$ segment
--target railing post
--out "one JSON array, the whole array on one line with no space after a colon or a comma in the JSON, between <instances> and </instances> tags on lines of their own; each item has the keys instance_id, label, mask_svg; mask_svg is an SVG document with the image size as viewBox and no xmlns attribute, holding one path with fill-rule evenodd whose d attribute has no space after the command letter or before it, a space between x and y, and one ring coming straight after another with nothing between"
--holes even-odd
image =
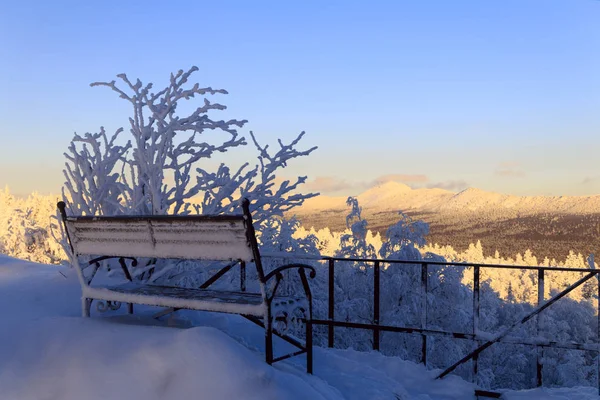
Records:
<instances>
[{"instance_id":1,"label":"railing post","mask_svg":"<svg viewBox=\"0 0 600 400\"><path fill-rule=\"evenodd\" d=\"M334 263L335 263L334 259L329 259L328 266L328 318L330 322L334 321ZM328 326L328 347L334 347L334 327L331 323Z\"/></svg>"},{"instance_id":2,"label":"railing post","mask_svg":"<svg viewBox=\"0 0 600 400\"><path fill-rule=\"evenodd\" d=\"M380 263L377 259L374 264L374 293L373 306L374 312L373 325L379 325L380 321ZM380 350L380 333L379 329L375 328L373 330L373 350Z\"/></svg>"},{"instance_id":3,"label":"railing post","mask_svg":"<svg viewBox=\"0 0 600 400\"><path fill-rule=\"evenodd\" d=\"M536 383L537 387L541 387L543 383L543 366L542 362L543 358L543 348L539 346L536 346ZM545 285L544 278L544 269L539 268L538 271L538 294L537 307L541 306L544 302ZM539 314L536 319L536 336L539 337L540 335L540 326L543 315Z\"/></svg>"},{"instance_id":4,"label":"railing post","mask_svg":"<svg viewBox=\"0 0 600 400\"><path fill-rule=\"evenodd\" d=\"M428 263L422 263L421 266L421 328L426 330L427 324L427 302L428 268ZM426 334L422 334L422 362L426 367L427 363L427 338Z\"/></svg>"},{"instance_id":5,"label":"railing post","mask_svg":"<svg viewBox=\"0 0 600 400\"><path fill-rule=\"evenodd\" d=\"M246 265L245 261L241 261L240 266L240 289L243 293L244 292L246 291Z\"/></svg>"},{"instance_id":6,"label":"railing post","mask_svg":"<svg viewBox=\"0 0 600 400\"><path fill-rule=\"evenodd\" d=\"M313 345L312 341L313 331L312 322L309 318L306 322L307 335L306 340L306 357L307 373L312 375L313 371Z\"/></svg>"},{"instance_id":7,"label":"railing post","mask_svg":"<svg viewBox=\"0 0 600 400\"><path fill-rule=\"evenodd\" d=\"M480 266L475 264L474 268L473 291L473 331L475 346L479 347L479 342L476 338L478 333L479 328L480 306ZM478 383L478 354L473 357L473 383L477 385Z\"/></svg>"}]
</instances>

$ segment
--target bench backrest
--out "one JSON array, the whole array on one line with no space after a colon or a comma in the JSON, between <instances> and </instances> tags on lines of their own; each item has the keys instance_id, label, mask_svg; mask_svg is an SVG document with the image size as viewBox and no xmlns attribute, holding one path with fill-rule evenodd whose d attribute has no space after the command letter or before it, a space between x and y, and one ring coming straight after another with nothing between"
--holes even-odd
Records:
<instances>
[{"instance_id":1,"label":"bench backrest","mask_svg":"<svg viewBox=\"0 0 600 400\"><path fill-rule=\"evenodd\" d=\"M214 217L205 219L180 217L161 218L133 217L129 218L117 217L74 218L69 216L66 221L74 251L79 255L94 255L169 258L212 260L234 260L239 259L247 261L252 260L252 252L246 241L246 233L242 216L238 217L218 218Z\"/></svg>"},{"instance_id":2,"label":"bench backrest","mask_svg":"<svg viewBox=\"0 0 600 400\"><path fill-rule=\"evenodd\" d=\"M230 260L255 261L261 281L263 273L249 207L249 200L243 199L243 215L232 215L158 216L67 216L64 201L58 204L67 232L69 242L75 255L85 255L127 257L172 258L200 260Z\"/></svg>"}]
</instances>

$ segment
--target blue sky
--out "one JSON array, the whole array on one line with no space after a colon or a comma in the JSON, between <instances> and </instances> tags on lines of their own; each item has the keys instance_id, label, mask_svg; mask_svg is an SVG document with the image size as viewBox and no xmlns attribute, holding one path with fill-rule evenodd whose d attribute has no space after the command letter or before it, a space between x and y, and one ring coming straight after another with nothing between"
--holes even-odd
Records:
<instances>
[{"instance_id":1,"label":"blue sky","mask_svg":"<svg viewBox=\"0 0 600 400\"><path fill-rule=\"evenodd\" d=\"M328 194L356 194L384 176L416 186L445 187L456 191L468 186L505 193L567 195L600 194L600 0L401 0L395 1L209 2L106 1L102 2L4 2L0 7L0 187L9 186L14 193L57 192L62 184L63 154L74 132L97 131L102 124L109 132L127 124L128 104L106 88L89 88L92 81L110 81L121 71L162 88L170 72L198 65L197 81L202 85L227 89L229 94L218 99L229 107L224 116L250 120L243 133L253 129L261 142L276 145L276 138L290 140L305 129L305 147L320 146L314 154L287 167L286 176L308 175L312 187ZM234 163L252 154L251 149L229 154Z\"/></svg>"}]
</instances>

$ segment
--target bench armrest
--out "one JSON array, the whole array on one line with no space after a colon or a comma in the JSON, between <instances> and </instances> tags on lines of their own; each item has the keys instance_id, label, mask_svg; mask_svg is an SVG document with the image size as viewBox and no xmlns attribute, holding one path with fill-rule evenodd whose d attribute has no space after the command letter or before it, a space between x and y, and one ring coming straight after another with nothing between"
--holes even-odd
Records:
<instances>
[{"instance_id":1,"label":"bench armrest","mask_svg":"<svg viewBox=\"0 0 600 400\"><path fill-rule=\"evenodd\" d=\"M310 320L312 317L312 294L305 271L305 269L308 269L310 278L313 279L316 277L316 271L314 267L304 264L294 263L279 267L269 273L265 277L265 283L275 276L276 280L271 292L271 296L266 295L268 302L272 301L275 296L279 284L283 278L282 272L289 269L297 269L301 279L304 291L308 301L309 311L308 315Z\"/></svg>"},{"instance_id":2,"label":"bench armrest","mask_svg":"<svg viewBox=\"0 0 600 400\"><path fill-rule=\"evenodd\" d=\"M94 278L97 272L100 267L100 261L109 259L118 258L119 263L128 281L132 281L132 277L126 265L125 260L127 259L131 260L131 266L133 267L137 266L138 262L136 258L132 257L108 256L101 256L93 259L88 262L88 267L94 263L95 267L91 275L87 280L87 284L90 285Z\"/></svg>"},{"instance_id":3,"label":"bench armrest","mask_svg":"<svg viewBox=\"0 0 600 400\"><path fill-rule=\"evenodd\" d=\"M314 267L304 264L294 263L279 267L272 271L268 273L265 277L265 282L269 281L273 276L279 275L279 279L283 279L282 278L281 272L288 269L298 268L300 274L305 274L304 269L309 269L310 271L309 275L311 279L314 279L316 275L316 271Z\"/></svg>"}]
</instances>

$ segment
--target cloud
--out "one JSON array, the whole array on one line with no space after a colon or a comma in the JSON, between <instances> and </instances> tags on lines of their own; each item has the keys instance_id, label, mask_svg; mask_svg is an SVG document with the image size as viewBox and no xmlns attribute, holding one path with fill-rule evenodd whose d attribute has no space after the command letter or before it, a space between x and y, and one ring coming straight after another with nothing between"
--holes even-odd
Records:
<instances>
[{"instance_id":1,"label":"cloud","mask_svg":"<svg viewBox=\"0 0 600 400\"><path fill-rule=\"evenodd\" d=\"M523 177L526 175L518 162L502 162L494 172L496 176L511 178L518 178Z\"/></svg>"},{"instance_id":2,"label":"cloud","mask_svg":"<svg viewBox=\"0 0 600 400\"><path fill-rule=\"evenodd\" d=\"M582 180L581 184L585 185L593 183L599 180L600 180L600 176L598 176L588 177L590 176L586 177Z\"/></svg>"},{"instance_id":3,"label":"cloud","mask_svg":"<svg viewBox=\"0 0 600 400\"><path fill-rule=\"evenodd\" d=\"M346 181L342 179L337 178L328 176L322 177L317 177L313 180L306 183L303 187L309 191L326 192L333 192L351 189L355 187L356 185L351 184Z\"/></svg>"},{"instance_id":4,"label":"cloud","mask_svg":"<svg viewBox=\"0 0 600 400\"><path fill-rule=\"evenodd\" d=\"M324 193L341 192L343 191L358 194L378 185L389 182L400 182L408 184L414 189L421 187L430 188L438 188L453 191L460 191L470 186L465 180L452 180L430 183L428 183L430 180L428 176L423 174L390 174L380 176L371 181L353 182L349 182L341 178L330 176L319 176L303 185L303 190Z\"/></svg>"},{"instance_id":5,"label":"cloud","mask_svg":"<svg viewBox=\"0 0 600 400\"><path fill-rule=\"evenodd\" d=\"M510 162L502 162L499 164L499 168L502 169L513 169L518 168L520 167L520 163L512 161L508 161Z\"/></svg>"},{"instance_id":6,"label":"cloud","mask_svg":"<svg viewBox=\"0 0 600 400\"><path fill-rule=\"evenodd\" d=\"M463 180L450 180L452 181L447 181L429 184L425 186L428 188L436 188L443 189L451 191L460 191L465 189L470 186L469 185L468 183Z\"/></svg>"},{"instance_id":7,"label":"cloud","mask_svg":"<svg viewBox=\"0 0 600 400\"><path fill-rule=\"evenodd\" d=\"M381 176L371 181L353 182L349 182L344 179L330 176L319 176L308 182L302 187L309 191L316 191L324 193L330 192L347 191L358 193L362 192L368 189L387 182L399 182L415 185L427 183L429 179L426 175L420 174L390 174Z\"/></svg>"},{"instance_id":8,"label":"cloud","mask_svg":"<svg viewBox=\"0 0 600 400\"><path fill-rule=\"evenodd\" d=\"M495 175L503 177L512 177L516 178L523 177L525 176L525 172L521 170L509 169L499 169L495 171Z\"/></svg>"},{"instance_id":9,"label":"cloud","mask_svg":"<svg viewBox=\"0 0 600 400\"><path fill-rule=\"evenodd\" d=\"M384 175L377 178L373 181L372 186L392 181L406 183L424 183L429 181L429 179L426 175L420 174L411 174L413 175L405 174L387 174L389 175Z\"/></svg>"}]
</instances>

